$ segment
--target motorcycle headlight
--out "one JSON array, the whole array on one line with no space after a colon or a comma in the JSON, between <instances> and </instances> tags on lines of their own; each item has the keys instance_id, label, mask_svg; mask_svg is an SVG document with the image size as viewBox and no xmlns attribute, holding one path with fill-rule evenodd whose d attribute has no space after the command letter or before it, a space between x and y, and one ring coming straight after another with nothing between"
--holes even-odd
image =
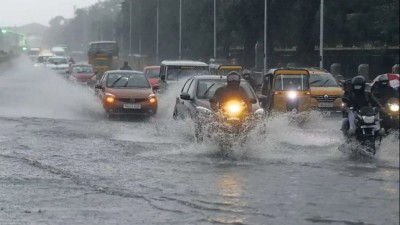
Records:
<instances>
[{"instance_id":1,"label":"motorcycle headlight","mask_svg":"<svg viewBox=\"0 0 400 225\"><path fill-rule=\"evenodd\" d=\"M239 102L228 102L224 107L223 105L223 110L230 116L237 116L241 115L244 108L243 106L244 105Z\"/></svg>"},{"instance_id":2,"label":"motorcycle headlight","mask_svg":"<svg viewBox=\"0 0 400 225\"><path fill-rule=\"evenodd\" d=\"M375 116L362 116L363 121L368 124L374 123L375 121Z\"/></svg>"},{"instance_id":3,"label":"motorcycle headlight","mask_svg":"<svg viewBox=\"0 0 400 225\"><path fill-rule=\"evenodd\" d=\"M394 112L400 111L399 110L399 105L397 104L389 104L389 109Z\"/></svg>"},{"instance_id":4,"label":"motorcycle headlight","mask_svg":"<svg viewBox=\"0 0 400 225\"><path fill-rule=\"evenodd\" d=\"M287 97L292 100L296 99L298 96L297 92L293 91L292 91L288 92L288 93Z\"/></svg>"}]
</instances>

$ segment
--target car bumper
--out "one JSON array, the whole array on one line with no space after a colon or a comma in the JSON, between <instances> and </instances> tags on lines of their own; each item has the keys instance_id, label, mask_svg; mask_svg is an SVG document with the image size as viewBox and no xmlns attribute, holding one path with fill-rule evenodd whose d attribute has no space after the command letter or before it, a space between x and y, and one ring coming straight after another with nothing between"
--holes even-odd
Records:
<instances>
[{"instance_id":1,"label":"car bumper","mask_svg":"<svg viewBox=\"0 0 400 225\"><path fill-rule=\"evenodd\" d=\"M135 109L131 108L127 108L125 107L126 103L116 102L118 103L110 104L103 104L105 109L107 113L114 115L139 115L148 116L155 115L157 112L158 105L145 102L146 103L139 103L136 105L140 105L140 108Z\"/></svg>"}]
</instances>

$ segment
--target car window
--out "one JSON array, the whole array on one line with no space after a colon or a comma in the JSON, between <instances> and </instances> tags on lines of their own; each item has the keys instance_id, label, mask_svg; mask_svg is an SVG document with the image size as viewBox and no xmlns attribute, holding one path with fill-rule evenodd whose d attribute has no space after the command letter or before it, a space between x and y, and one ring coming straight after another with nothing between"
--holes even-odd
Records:
<instances>
[{"instance_id":1,"label":"car window","mask_svg":"<svg viewBox=\"0 0 400 225\"><path fill-rule=\"evenodd\" d=\"M68 64L68 62L66 58L49 58L47 62L50 64Z\"/></svg>"},{"instance_id":2,"label":"car window","mask_svg":"<svg viewBox=\"0 0 400 225\"><path fill-rule=\"evenodd\" d=\"M150 88L150 85L147 79L144 75L145 74L125 73L109 73L107 77L107 87L112 88Z\"/></svg>"},{"instance_id":3,"label":"car window","mask_svg":"<svg viewBox=\"0 0 400 225\"><path fill-rule=\"evenodd\" d=\"M279 75L275 78L274 89L274 90L281 91L285 91L294 90L301 91L308 90L309 88L309 80L307 75Z\"/></svg>"},{"instance_id":4,"label":"car window","mask_svg":"<svg viewBox=\"0 0 400 225\"><path fill-rule=\"evenodd\" d=\"M183 86L181 90L181 92L184 92L185 88L186 89L188 88L185 86L189 85L189 83L191 80L192 79L188 79Z\"/></svg>"},{"instance_id":5,"label":"car window","mask_svg":"<svg viewBox=\"0 0 400 225\"><path fill-rule=\"evenodd\" d=\"M73 73L93 73L93 71L91 67L87 66L75 66L77 67L73 67L72 70Z\"/></svg>"},{"instance_id":6,"label":"car window","mask_svg":"<svg viewBox=\"0 0 400 225\"><path fill-rule=\"evenodd\" d=\"M184 92L189 93L189 89L191 85L192 84L194 79L190 79L190 80L183 91Z\"/></svg>"},{"instance_id":7,"label":"car window","mask_svg":"<svg viewBox=\"0 0 400 225\"><path fill-rule=\"evenodd\" d=\"M204 75L209 74L209 70L208 67L192 66L168 66L166 79L169 80L178 80L184 77L191 77L197 75Z\"/></svg>"},{"instance_id":8,"label":"car window","mask_svg":"<svg viewBox=\"0 0 400 225\"><path fill-rule=\"evenodd\" d=\"M226 85L226 80L216 79L202 79L198 80L197 85L196 95L198 99L211 99L214 95L214 94L217 89ZM240 86L245 90L250 99L256 99L255 95L250 86L247 82L241 82Z\"/></svg>"},{"instance_id":9,"label":"car window","mask_svg":"<svg viewBox=\"0 0 400 225\"><path fill-rule=\"evenodd\" d=\"M332 74L326 73L328 74L314 74L310 75L310 86L313 87L335 87L339 86L335 78L334 78Z\"/></svg>"},{"instance_id":10,"label":"car window","mask_svg":"<svg viewBox=\"0 0 400 225\"><path fill-rule=\"evenodd\" d=\"M160 69L146 69L145 74L147 78L158 78L160 73Z\"/></svg>"}]
</instances>

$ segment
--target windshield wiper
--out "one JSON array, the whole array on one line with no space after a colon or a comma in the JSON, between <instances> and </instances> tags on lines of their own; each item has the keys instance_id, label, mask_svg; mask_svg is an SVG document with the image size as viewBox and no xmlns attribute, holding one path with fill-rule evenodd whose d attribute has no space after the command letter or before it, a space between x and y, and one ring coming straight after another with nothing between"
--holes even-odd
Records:
<instances>
[{"instance_id":1,"label":"windshield wiper","mask_svg":"<svg viewBox=\"0 0 400 225\"><path fill-rule=\"evenodd\" d=\"M121 77L114 81L110 86L110 87L114 87L118 81L120 81L123 77L122 75Z\"/></svg>"},{"instance_id":2,"label":"windshield wiper","mask_svg":"<svg viewBox=\"0 0 400 225\"><path fill-rule=\"evenodd\" d=\"M316 80L311 82L310 83L310 84L314 84L315 83L323 81L321 80Z\"/></svg>"},{"instance_id":3,"label":"windshield wiper","mask_svg":"<svg viewBox=\"0 0 400 225\"><path fill-rule=\"evenodd\" d=\"M326 85L326 83L330 81L328 78L324 83L320 85L322 87Z\"/></svg>"},{"instance_id":4,"label":"windshield wiper","mask_svg":"<svg viewBox=\"0 0 400 225\"><path fill-rule=\"evenodd\" d=\"M209 91L216 83L213 84L209 86L211 87L208 87L206 91L204 92L203 96L206 97Z\"/></svg>"}]
</instances>

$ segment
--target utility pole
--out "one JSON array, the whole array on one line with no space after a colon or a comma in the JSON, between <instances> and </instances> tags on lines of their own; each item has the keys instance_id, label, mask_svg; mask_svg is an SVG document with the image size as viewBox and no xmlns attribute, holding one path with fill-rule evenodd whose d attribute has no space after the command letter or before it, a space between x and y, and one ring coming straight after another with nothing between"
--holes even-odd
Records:
<instances>
[{"instance_id":1,"label":"utility pole","mask_svg":"<svg viewBox=\"0 0 400 225\"><path fill-rule=\"evenodd\" d=\"M218 59L217 58L217 15L216 0L214 0L214 60Z\"/></svg>"},{"instance_id":2,"label":"utility pole","mask_svg":"<svg viewBox=\"0 0 400 225\"><path fill-rule=\"evenodd\" d=\"M182 0L180 0L179 13L179 60L183 59L182 58Z\"/></svg>"},{"instance_id":3,"label":"utility pole","mask_svg":"<svg viewBox=\"0 0 400 225\"><path fill-rule=\"evenodd\" d=\"M265 0L264 11L264 58L263 73L266 74L267 72L267 27L267 15L268 5L267 7L268 0Z\"/></svg>"},{"instance_id":4,"label":"utility pole","mask_svg":"<svg viewBox=\"0 0 400 225\"><path fill-rule=\"evenodd\" d=\"M132 2L134 1L130 0L129 3L130 1L129 17L129 54L127 55L131 55L132 53Z\"/></svg>"},{"instance_id":5,"label":"utility pole","mask_svg":"<svg viewBox=\"0 0 400 225\"><path fill-rule=\"evenodd\" d=\"M319 67L322 68L323 68L324 64L323 63L323 46L324 40L323 42L324 36L324 32L323 34L324 28L324 0L321 0L320 9L320 42L319 46L320 54L320 60Z\"/></svg>"},{"instance_id":6,"label":"utility pole","mask_svg":"<svg viewBox=\"0 0 400 225\"><path fill-rule=\"evenodd\" d=\"M157 0L157 23L156 27L157 31L156 34L157 32L156 39L156 62L158 65L159 61L159 8L160 8L159 4L160 4L159 0Z\"/></svg>"}]
</instances>

